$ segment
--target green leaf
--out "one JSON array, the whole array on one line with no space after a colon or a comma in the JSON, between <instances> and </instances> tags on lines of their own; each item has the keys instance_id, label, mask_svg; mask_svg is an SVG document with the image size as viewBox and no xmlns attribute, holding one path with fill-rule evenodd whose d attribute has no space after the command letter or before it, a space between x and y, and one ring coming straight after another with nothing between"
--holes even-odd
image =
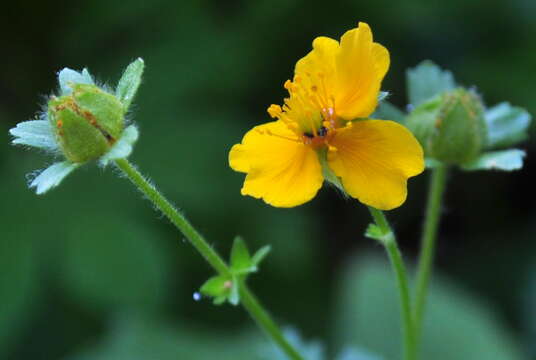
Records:
<instances>
[{"instance_id":1,"label":"green leaf","mask_svg":"<svg viewBox=\"0 0 536 360\"><path fill-rule=\"evenodd\" d=\"M376 355L370 354L372 353L353 347L352 348L348 348L341 352L336 358L336 360L381 360L381 358Z\"/></svg>"},{"instance_id":2,"label":"green leaf","mask_svg":"<svg viewBox=\"0 0 536 360\"><path fill-rule=\"evenodd\" d=\"M307 341L303 339L298 330L292 327L288 327L283 330L283 334L287 341L303 356L304 360L322 360L326 359L324 344L320 341L316 340ZM268 360L288 360L288 356L283 353L279 347L272 343L263 353L265 353L264 359Z\"/></svg>"},{"instance_id":3,"label":"green leaf","mask_svg":"<svg viewBox=\"0 0 536 360\"><path fill-rule=\"evenodd\" d=\"M375 111L369 118L376 119L391 120L399 123L403 123L405 118L405 113L397 107L391 103L387 101L381 101Z\"/></svg>"},{"instance_id":4,"label":"green leaf","mask_svg":"<svg viewBox=\"0 0 536 360\"><path fill-rule=\"evenodd\" d=\"M230 258L231 269L238 274L243 273L247 273L252 271L253 264L248 250L243 239L237 235L234 240Z\"/></svg>"},{"instance_id":5,"label":"green leaf","mask_svg":"<svg viewBox=\"0 0 536 360\"><path fill-rule=\"evenodd\" d=\"M516 144L524 140L528 137L527 130L531 121L531 115L523 108L511 106L508 102L503 102L489 109L485 113L485 118L488 129L488 147L491 148L508 147Z\"/></svg>"},{"instance_id":6,"label":"green leaf","mask_svg":"<svg viewBox=\"0 0 536 360\"><path fill-rule=\"evenodd\" d=\"M472 359L501 360L520 360L524 358L515 335L509 332L508 328L497 315L496 309L438 275L434 274L433 284L430 288L423 333L422 359L447 360ZM401 360L400 307L396 284L393 274L387 262L370 255L363 255L364 261L352 264L347 270L342 280L340 289L335 297L338 301L334 323L334 333L338 346L352 344L371 351L386 359Z\"/></svg>"},{"instance_id":7,"label":"green leaf","mask_svg":"<svg viewBox=\"0 0 536 360\"><path fill-rule=\"evenodd\" d=\"M271 250L271 246L269 245L265 245L256 252L253 256L251 260L252 264L256 267L261 263Z\"/></svg>"},{"instance_id":8,"label":"green leaf","mask_svg":"<svg viewBox=\"0 0 536 360\"><path fill-rule=\"evenodd\" d=\"M254 329L226 331L211 328L201 329L197 326L187 327L186 322L182 321L180 326L162 321L151 317L144 317L131 313L126 313L113 319L112 327L95 339L99 341L86 349L62 358L68 360L168 360L205 360L209 359L226 360L274 360L274 358L266 358L262 350L268 346L268 340L258 331Z\"/></svg>"},{"instance_id":9,"label":"green leaf","mask_svg":"<svg viewBox=\"0 0 536 360\"><path fill-rule=\"evenodd\" d=\"M118 83L116 90L116 95L123 104L125 111L127 111L141 83L141 79L144 69L144 61L140 58L138 58L127 67Z\"/></svg>"},{"instance_id":10,"label":"green leaf","mask_svg":"<svg viewBox=\"0 0 536 360\"><path fill-rule=\"evenodd\" d=\"M516 149L509 149L507 150L497 151L484 153L474 160L469 163L463 165L462 169L470 171L479 170L493 170L512 171L521 169L523 166L523 159L526 154L524 151Z\"/></svg>"},{"instance_id":11,"label":"green leaf","mask_svg":"<svg viewBox=\"0 0 536 360\"><path fill-rule=\"evenodd\" d=\"M425 60L414 68L408 69L406 74L407 80L407 89L410 104L415 107L441 93L455 88L456 86L454 78L451 72L446 70L443 70L431 61Z\"/></svg>"}]
</instances>

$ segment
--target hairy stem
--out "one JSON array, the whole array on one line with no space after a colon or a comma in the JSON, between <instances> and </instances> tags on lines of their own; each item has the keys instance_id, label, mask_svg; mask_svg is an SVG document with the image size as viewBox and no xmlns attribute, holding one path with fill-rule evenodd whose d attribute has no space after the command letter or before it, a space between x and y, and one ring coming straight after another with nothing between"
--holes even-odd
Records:
<instances>
[{"instance_id":1,"label":"hairy stem","mask_svg":"<svg viewBox=\"0 0 536 360\"><path fill-rule=\"evenodd\" d=\"M230 270L227 264L207 242L203 237L190 223L152 184L148 182L134 166L125 159L120 159L115 161L116 165L130 180L153 204L157 208L165 214L190 242L194 247L217 272L222 275L230 275ZM303 360L303 358L285 338L279 328L268 313L262 306L243 281L239 286L241 298L241 303L260 328L273 340L290 359L295 360Z\"/></svg>"},{"instance_id":2,"label":"hairy stem","mask_svg":"<svg viewBox=\"0 0 536 360\"><path fill-rule=\"evenodd\" d=\"M431 274L436 244L437 232L439 223L441 207L448 169L446 165L440 164L435 167L432 171L430 181L426 212L421 242L421 250L419 258L415 291L414 318L417 342L420 338L429 282Z\"/></svg>"},{"instance_id":3,"label":"hairy stem","mask_svg":"<svg viewBox=\"0 0 536 360\"><path fill-rule=\"evenodd\" d=\"M369 207L370 212L376 224L381 231L382 236L379 240L385 248L387 253L394 273L396 278L399 294L401 306L402 330L403 334L404 360L416 360L416 352L415 329L413 323L411 308L411 303L408 278L406 268L400 251L397 244L395 236L383 212L374 208Z\"/></svg>"}]
</instances>

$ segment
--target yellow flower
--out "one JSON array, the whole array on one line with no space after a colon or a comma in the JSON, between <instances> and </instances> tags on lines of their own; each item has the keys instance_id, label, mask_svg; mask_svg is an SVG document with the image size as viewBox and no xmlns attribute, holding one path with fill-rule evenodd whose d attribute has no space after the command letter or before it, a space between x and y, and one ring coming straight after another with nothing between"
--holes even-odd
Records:
<instances>
[{"instance_id":1,"label":"yellow flower","mask_svg":"<svg viewBox=\"0 0 536 360\"><path fill-rule=\"evenodd\" d=\"M324 182L323 169L339 178L346 192L363 203L382 210L389 210L399 206L405 201L407 194L406 184L408 178L423 172L424 165L422 148L412 134L400 124L386 120L365 120L376 108L382 80L389 67L389 53L382 45L373 42L370 26L360 22L358 27L345 33L339 42L326 37L318 37L313 42L313 50L296 63L294 79L284 84L290 96L285 99L283 107L273 104L267 109L270 116L278 120L255 127L244 136L241 144L234 145L229 154L229 165L236 171L247 173L241 194L263 199L267 203L277 207L293 207L304 203L313 198Z\"/></svg>"}]
</instances>

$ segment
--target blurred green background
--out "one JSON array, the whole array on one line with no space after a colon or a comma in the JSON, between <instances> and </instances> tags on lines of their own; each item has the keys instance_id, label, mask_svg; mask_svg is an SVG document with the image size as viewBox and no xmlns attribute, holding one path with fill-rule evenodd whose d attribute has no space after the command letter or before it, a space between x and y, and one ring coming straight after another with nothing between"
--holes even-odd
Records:
<instances>
[{"instance_id":1,"label":"blurred green background","mask_svg":"<svg viewBox=\"0 0 536 360\"><path fill-rule=\"evenodd\" d=\"M360 21L370 23L376 40L390 49L392 65L382 88L392 92L391 102L403 107L406 103L405 69L427 58L453 71L460 84L475 85L489 106L507 100L536 114L534 66L536 62L536 2L529 0L449 1L290 1L286 0L120 1L97 0L84 2L11 2L3 4L0 17L0 175L0 359L279 359L240 307L214 307L207 298L196 303L191 296L212 273L207 264L161 215L113 170L87 166L67 178L59 188L39 198L26 187L25 175L52 162L51 158L9 145L8 129L20 121L32 119L56 86L55 72L66 66L76 69L87 67L104 83L115 84L125 66L138 56L146 61L144 80L131 115L142 132L131 158L185 213L216 249L227 256L234 236L240 233L252 249L272 243L273 251L249 283L280 323L298 329L306 343L313 339L323 341L325 354L332 358L350 344L386 359L398 359L400 341L397 296L380 246L361 236L369 221L366 209L355 201L347 201L331 189L323 189L314 201L294 209L276 209L239 194L244 175L233 172L227 165L227 151L253 126L268 120L265 108L286 96L282 83L291 76L295 62L309 51L313 37L323 35L337 38ZM430 298L423 359L536 359L536 198L533 194L535 141L523 144L528 153L525 169L515 173L451 173L440 234L434 288ZM409 181L409 199L403 207L389 213L408 261L415 262L428 174ZM311 359L320 359L321 344L305 343Z\"/></svg>"}]
</instances>

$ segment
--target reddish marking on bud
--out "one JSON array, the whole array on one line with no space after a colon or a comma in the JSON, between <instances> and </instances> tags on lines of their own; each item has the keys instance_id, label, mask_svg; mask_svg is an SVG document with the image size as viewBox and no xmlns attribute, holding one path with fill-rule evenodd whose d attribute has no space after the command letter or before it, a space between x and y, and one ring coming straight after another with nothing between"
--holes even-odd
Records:
<instances>
[{"instance_id":1,"label":"reddish marking on bud","mask_svg":"<svg viewBox=\"0 0 536 360\"><path fill-rule=\"evenodd\" d=\"M56 124L58 128L60 128L64 125L63 124L62 120L57 120Z\"/></svg>"},{"instance_id":2,"label":"reddish marking on bud","mask_svg":"<svg viewBox=\"0 0 536 360\"><path fill-rule=\"evenodd\" d=\"M228 280L229 281L225 281L224 284L224 288L226 289L230 289L232 286L232 281Z\"/></svg>"}]
</instances>

